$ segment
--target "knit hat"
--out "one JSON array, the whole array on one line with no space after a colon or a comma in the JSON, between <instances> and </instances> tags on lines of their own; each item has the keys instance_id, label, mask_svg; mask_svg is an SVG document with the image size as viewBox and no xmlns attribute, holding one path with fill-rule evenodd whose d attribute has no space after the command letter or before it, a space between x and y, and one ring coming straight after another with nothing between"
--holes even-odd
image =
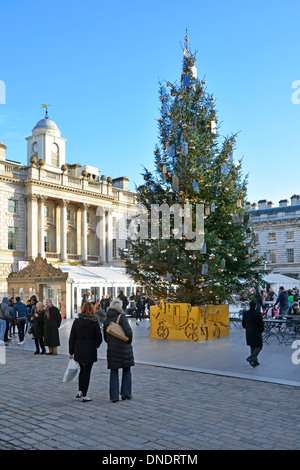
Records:
<instances>
[{"instance_id":1,"label":"knit hat","mask_svg":"<svg viewBox=\"0 0 300 470\"><path fill-rule=\"evenodd\" d=\"M122 301L120 299L116 298L117 299L114 299L110 302L109 309L113 309L119 312L119 313L123 313L122 305Z\"/></svg>"}]
</instances>

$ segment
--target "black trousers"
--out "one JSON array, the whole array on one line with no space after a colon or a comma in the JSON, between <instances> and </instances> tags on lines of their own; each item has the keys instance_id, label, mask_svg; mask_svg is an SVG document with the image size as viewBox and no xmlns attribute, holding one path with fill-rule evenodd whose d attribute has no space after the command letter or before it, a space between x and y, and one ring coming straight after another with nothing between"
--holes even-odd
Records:
<instances>
[{"instance_id":1,"label":"black trousers","mask_svg":"<svg viewBox=\"0 0 300 470\"><path fill-rule=\"evenodd\" d=\"M17 320L17 324L18 334L20 342L22 342L24 340L25 332L24 333L25 327L25 318L22 318Z\"/></svg>"},{"instance_id":2,"label":"black trousers","mask_svg":"<svg viewBox=\"0 0 300 470\"><path fill-rule=\"evenodd\" d=\"M253 360L257 361L258 356L262 349L262 347L255 347L251 346L250 348L251 352L251 354L250 358Z\"/></svg>"},{"instance_id":3,"label":"black trousers","mask_svg":"<svg viewBox=\"0 0 300 470\"><path fill-rule=\"evenodd\" d=\"M84 397L86 395L89 387L91 371L93 364L94 363L79 363L80 367L79 380L79 391L81 391Z\"/></svg>"},{"instance_id":4,"label":"black trousers","mask_svg":"<svg viewBox=\"0 0 300 470\"><path fill-rule=\"evenodd\" d=\"M41 351L44 352L46 351L44 343L44 339L42 338L35 338L35 341L36 351L39 351L39 348L41 348Z\"/></svg>"}]
</instances>

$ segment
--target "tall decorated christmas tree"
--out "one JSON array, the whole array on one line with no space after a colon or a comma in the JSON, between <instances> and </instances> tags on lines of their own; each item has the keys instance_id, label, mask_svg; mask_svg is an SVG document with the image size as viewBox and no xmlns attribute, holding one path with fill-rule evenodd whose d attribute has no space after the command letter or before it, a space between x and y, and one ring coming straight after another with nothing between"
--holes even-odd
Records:
<instances>
[{"instance_id":1,"label":"tall decorated christmas tree","mask_svg":"<svg viewBox=\"0 0 300 470\"><path fill-rule=\"evenodd\" d=\"M233 295L261 285L263 273L263 262L257 254L255 235L249 227L249 212L246 202L247 180L241 174L241 161L234 162L233 153L236 146L236 135L221 137L213 96L206 91L205 81L197 79L196 54L190 51L188 35L185 36L181 78L178 84L169 82L159 83L160 115L158 120L159 142L155 149L155 173L144 169L144 184L138 188L140 203L140 217L136 219L139 236L132 237L130 249L122 251L121 256L125 261L127 272L151 295L179 302L187 302L192 305L211 304L220 304L231 300Z\"/></svg>"}]
</instances>

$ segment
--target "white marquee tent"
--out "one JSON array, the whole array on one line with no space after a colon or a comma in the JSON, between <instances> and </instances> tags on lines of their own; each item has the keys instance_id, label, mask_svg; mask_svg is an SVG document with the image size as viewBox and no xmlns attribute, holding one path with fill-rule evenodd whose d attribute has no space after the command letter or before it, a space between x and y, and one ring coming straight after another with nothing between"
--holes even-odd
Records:
<instances>
[{"instance_id":1,"label":"white marquee tent","mask_svg":"<svg viewBox=\"0 0 300 470\"><path fill-rule=\"evenodd\" d=\"M271 274L265 276L264 279L270 286L274 291L276 293L278 293L279 287L283 286L286 290L295 288L296 286L300 291L300 280L295 279L281 274L275 274L271 273Z\"/></svg>"},{"instance_id":2,"label":"white marquee tent","mask_svg":"<svg viewBox=\"0 0 300 470\"><path fill-rule=\"evenodd\" d=\"M107 267L97 266L93 267L89 266L69 265L62 265L60 267L62 271L68 273L67 286L67 308L66 317L71 318L77 315L80 311L82 299L83 295L89 291L92 293L92 297L96 302L100 301L103 295L109 295L112 297L116 297L121 289L127 297L134 291L135 292L139 286L125 273L125 269L113 267Z\"/></svg>"}]
</instances>

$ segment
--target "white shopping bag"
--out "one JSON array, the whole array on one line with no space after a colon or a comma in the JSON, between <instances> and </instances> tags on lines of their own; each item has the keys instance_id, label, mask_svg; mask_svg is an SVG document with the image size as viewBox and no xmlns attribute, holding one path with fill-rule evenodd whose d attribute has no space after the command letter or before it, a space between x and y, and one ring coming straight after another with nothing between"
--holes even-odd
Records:
<instances>
[{"instance_id":1,"label":"white shopping bag","mask_svg":"<svg viewBox=\"0 0 300 470\"><path fill-rule=\"evenodd\" d=\"M77 378L80 368L79 364L72 358L73 359L69 359L69 362L63 378L63 382L71 382L75 380Z\"/></svg>"}]
</instances>

